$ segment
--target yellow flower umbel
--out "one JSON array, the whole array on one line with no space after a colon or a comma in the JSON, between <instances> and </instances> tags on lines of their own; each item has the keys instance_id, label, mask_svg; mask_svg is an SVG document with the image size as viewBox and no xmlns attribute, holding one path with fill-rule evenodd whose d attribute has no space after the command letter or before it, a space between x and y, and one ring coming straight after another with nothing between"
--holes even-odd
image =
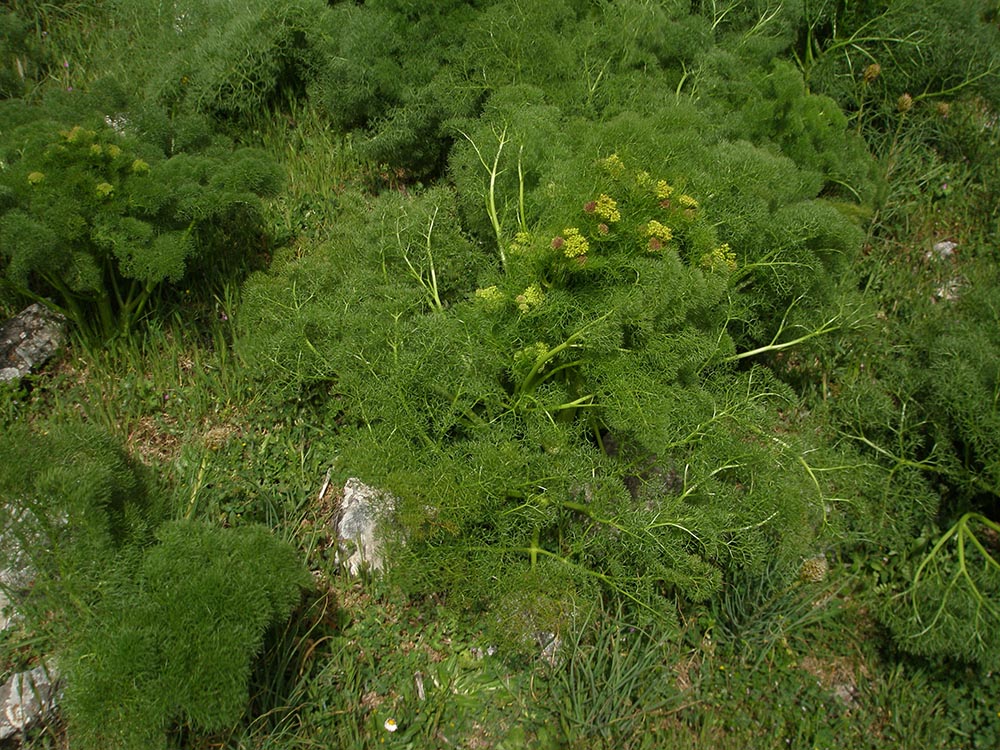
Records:
<instances>
[{"instance_id":1,"label":"yellow flower umbel","mask_svg":"<svg viewBox=\"0 0 1000 750\"><path fill-rule=\"evenodd\" d=\"M520 255L526 253L530 248L532 238L530 233L522 231L516 233L512 243L509 245L508 250L511 255Z\"/></svg>"},{"instance_id":2,"label":"yellow flower umbel","mask_svg":"<svg viewBox=\"0 0 1000 750\"><path fill-rule=\"evenodd\" d=\"M625 165L618 155L615 153L603 159L599 160L598 164L614 179L620 179L625 171Z\"/></svg>"},{"instance_id":3,"label":"yellow flower umbel","mask_svg":"<svg viewBox=\"0 0 1000 750\"><path fill-rule=\"evenodd\" d=\"M523 313L529 312L530 310L539 306L542 302L544 298L544 294L541 289L537 284L532 284L514 299L518 305L519 310Z\"/></svg>"},{"instance_id":4,"label":"yellow flower umbel","mask_svg":"<svg viewBox=\"0 0 1000 750\"><path fill-rule=\"evenodd\" d=\"M668 200L671 196L674 189L664 180L658 180L655 186L654 191L656 198L661 201Z\"/></svg>"},{"instance_id":5,"label":"yellow flower umbel","mask_svg":"<svg viewBox=\"0 0 1000 750\"><path fill-rule=\"evenodd\" d=\"M736 255L731 249L728 243L724 243L702 256L700 263L701 267L707 270L718 272L730 272L735 270L737 266Z\"/></svg>"},{"instance_id":6,"label":"yellow flower umbel","mask_svg":"<svg viewBox=\"0 0 1000 750\"><path fill-rule=\"evenodd\" d=\"M610 223L618 222L621 218L620 210L618 210L616 200L605 194L601 194L596 201L594 207L594 213L599 217Z\"/></svg>"},{"instance_id":7,"label":"yellow flower umbel","mask_svg":"<svg viewBox=\"0 0 1000 750\"><path fill-rule=\"evenodd\" d=\"M92 141L96 135L95 131L86 129L79 125L77 125L67 131L59 131L67 142L72 143L83 141L84 143Z\"/></svg>"},{"instance_id":8,"label":"yellow flower umbel","mask_svg":"<svg viewBox=\"0 0 1000 750\"><path fill-rule=\"evenodd\" d=\"M681 194L677 199L680 205L685 208L694 210L699 207L697 200L690 196L685 194Z\"/></svg>"},{"instance_id":9,"label":"yellow flower umbel","mask_svg":"<svg viewBox=\"0 0 1000 750\"><path fill-rule=\"evenodd\" d=\"M144 174L150 172L150 165L142 159L135 159L131 166L131 171L135 174Z\"/></svg>"},{"instance_id":10,"label":"yellow flower umbel","mask_svg":"<svg viewBox=\"0 0 1000 750\"><path fill-rule=\"evenodd\" d=\"M589 250L589 244L587 240L580 232L578 228L573 227L564 229L562 234L553 239L552 246L555 249L561 249L567 258L579 258L586 255Z\"/></svg>"},{"instance_id":11,"label":"yellow flower umbel","mask_svg":"<svg viewBox=\"0 0 1000 750\"><path fill-rule=\"evenodd\" d=\"M537 342L524 348L514 353L514 364L515 370L525 371L530 369L536 365L539 361L543 360L549 351L549 347L543 342Z\"/></svg>"},{"instance_id":12,"label":"yellow flower umbel","mask_svg":"<svg viewBox=\"0 0 1000 750\"><path fill-rule=\"evenodd\" d=\"M29 183L33 185L37 185L43 182L46 176L42 173L37 171L33 171L27 175L27 179Z\"/></svg>"},{"instance_id":13,"label":"yellow flower umbel","mask_svg":"<svg viewBox=\"0 0 1000 750\"><path fill-rule=\"evenodd\" d=\"M505 298L496 285L493 285L485 288L480 288L475 291L475 295L476 299L481 301L491 307L500 305Z\"/></svg>"},{"instance_id":14,"label":"yellow flower umbel","mask_svg":"<svg viewBox=\"0 0 1000 750\"><path fill-rule=\"evenodd\" d=\"M101 182L95 187L96 192L100 197L105 198L109 196L113 193L114 189L113 185L109 183L105 182Z\"/></svg>"},{"instance_id":15,"label":"yellow flower umbel","mask_svg":"<svg viewBox=\"0 0 1000 750\"><path fill-rule=\"evenodd\" d=\"M643 229L643 234L649 238L648 246L649 252L655 252L661 250L665 244L669 242L674 238L671 229L660 222L655 220L650 220Z\"/></svg>"}]
</instances>

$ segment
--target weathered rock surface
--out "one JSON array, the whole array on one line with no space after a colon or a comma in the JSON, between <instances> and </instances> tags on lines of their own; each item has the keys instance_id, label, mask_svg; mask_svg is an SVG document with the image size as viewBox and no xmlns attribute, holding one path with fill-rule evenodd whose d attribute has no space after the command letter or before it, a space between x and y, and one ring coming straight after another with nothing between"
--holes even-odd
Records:
<instances>
[{"instance_id":1,"label":"weathered rock surface","mask_svg":"<svg viewBox=\"0 0 1000 750\"><path fill-rule=\"evenodd\" d=\"M9 507L0 506L0 633L13 624L17 616L12 598L28 590L34 577L29 548L34 547L35 551L47 548L47 541L43 539L33 523L34 517L26 511L16 512Z\"/></svg>"},{"instance_id":2,"label":"weathered rock surface","mask_svg":"<svg viewBox=\"0 0 1000 750\"><path fill-rule=\"evenodd\" d=\"M382 570L384 565L380 536L382 532L380 525L395 509L395 497L368 486L356 478L350 478L345 484L339 510L335 519L337 538L336 562L347 570L354 577L364 570Z\"/></svg>"},{"instance_id":3,"label":"weathered rock surface","mask_svg":"<svg viewBox=\"0 0 1000 750\"><path fill-rule=\"evenodd\" d=\"M34 303L19 314L0 325L0 381L8 381L25 376L53 356L65 342L65 318L38 303Z\"/></svg>"},{"instance_id":4,"label":"weathered rock surface","mask_svg":"<svg viewBox=\"0 0 1000 750\"><path fill-rule=\"evenodd\" d=\"M15 674L4 684L0 687L0 740L5 740L21 733L40 722L53 713L58 703L58 692L57 677L52 669L43 664L31 670Z\"/></svg>"}]
</instances>

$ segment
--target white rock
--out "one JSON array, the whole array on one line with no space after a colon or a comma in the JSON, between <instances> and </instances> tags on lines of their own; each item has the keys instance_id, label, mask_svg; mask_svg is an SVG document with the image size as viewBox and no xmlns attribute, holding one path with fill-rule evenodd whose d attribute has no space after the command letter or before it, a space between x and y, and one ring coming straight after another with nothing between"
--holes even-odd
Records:
<instances>
[{"instance_id":1,"label":"white rock","mask_svg":"<svg viewBox=\"0 0 1000 750\"><path fill-rule=\"evenodd\" d=\"M42 665L31 670L13 675L4 685L0 686L0 740L5 740L23 732L52 713L56 707L58 695L57 684L57 675L48 666Z\"/></svg>"},{"instance_id":2,"label":"white rock","mask_svg":"<svg viewBox=\"0 0 1000 750\"><path fill-rule=\"evenodd\" d=\"M368 486L356 478L349 478L345 484L341 504L336 519L337 539L336 562L343 567L354 577L364 570L382 570L384 566L380 538L382 522L395 510L396 500L390 495Z\"/></svg>"},{"instance_id":3,"label":"white rock","mask_svg":"<svg viewBox=\"0 0 1000 750\"><path fill-rule=\"evenodd\" d=\"M927 254L928 259L935 258L943 260L951 258L958 247L958 243L948 240L943 240L934 244L931 253Z\"/></svg>"}]
</instances>

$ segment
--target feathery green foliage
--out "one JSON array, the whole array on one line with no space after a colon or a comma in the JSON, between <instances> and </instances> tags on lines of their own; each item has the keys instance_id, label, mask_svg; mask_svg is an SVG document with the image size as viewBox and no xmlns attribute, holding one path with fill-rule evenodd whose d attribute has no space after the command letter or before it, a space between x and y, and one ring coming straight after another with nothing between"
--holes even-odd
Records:
<instances>
[{"instance_id":1,"label":"feathery green foliage","mask_svg":"<svg viewBox=\"0 0 1000 750\"><path fill-rule=\"evenodd\" d=\"M106 582L102 597L74 637L68 653L66 708L73 739L82 747L165 748L168 733L180 725L208 733L229 728L240 720L249 700L248 687L252 659L260 649L268 626L285 620L300 599L301 590L310 580L293 550L261 527L222 529L187 521L164 524L157 532L157 543L146 549L130 571L120 570Z\"/></svg>"},{"instance_id":2,"label":"feathery green foliage","mask_svg":"<svg viewBox=\"0 0 1000 750\"><path fill-rule=\"evenodd\" d=\"M192 521L166 522L169 513L145 476L128 461L108 434L76 424L54 425L40 434L23 427L8 430L0 441L0 496L5 512L3 553L16 556L3 564L30 571L31 588L9 592L19 609L55 653L67 682L65 702L72 740L82 747L166 747L167 734L184 725L200 731L218 731L238 723L247 704L251 661L260 649L267 626L286 619L310 580L294 549L258 526L223 529Z\"/></svg>"},{"instance_id":3,"label":"feathery green foliage","mask_svg":"<svg viewBox=\"0 0 1000 750\"><path fill-rule=\"evenodd\" d=\"M226 257L239 254L226 240L224 227L252 227L260 195L272 193L280 183L275 167L262 153L247 149L234 150L212 138L207 124L193 117L170 123L157 111L100 114L92 111L72 124L48 119L40 108L25 105L8 107L3 136L3 168L0 183L5 199L0 210L4 280L27 298L50 298L82 330L100 339L131 329L144 314L148 303L166 286L176 285L193 271L227 265Z\"/></svg>"},{"instance_id":4,"label":"feathery green foliage","mask_svg":"<svg viewBox=\"0 0 1000 750\"><path fill-rule=\"evenodd\" d=\"M738 304L739 255L715 235L711 208L684 190L685 176L673 165L668 180L627 163L615 153L587 163L578 159L517 162L532 151L532 129L514 124L520 114L552 116L550 108L517 110L508 130L489 120L470 123L455 160L459 196L478 196L492 261L462 237L453 194L439 189L414 198L384 197L372 213L344 216L344 240L280 267L250 284L245 311L245 357L271 363L269 377L295 392L321 380L336 397L344 469L397 494L407 541L392 554L397 579L414 594L445 590L467 608L501 601L502 617L526 634L545 629L525 603L538 596L553 611L571 611L606 589L670 619L669 611L653 602L664 594L700 601L714 592L728 573L780 558L790 568L823 521L823 502L809 473L795 460L798 438L774 439L782 409L794 408L795 398L763 368L731 369L750 352L738 354L727 330ZM385 206L396 210L395 231L386 231ZM789 344L776 338L761 351L780 350ZM479 276L476 290L454 281ZM557 118L549 126L565 134Z\"/></svg>"}]
</instances>

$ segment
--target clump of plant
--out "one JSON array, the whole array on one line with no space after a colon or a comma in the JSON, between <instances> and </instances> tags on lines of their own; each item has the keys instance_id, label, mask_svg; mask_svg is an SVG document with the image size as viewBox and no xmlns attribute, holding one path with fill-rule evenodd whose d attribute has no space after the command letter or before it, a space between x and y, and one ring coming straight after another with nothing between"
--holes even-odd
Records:
<instances>
[{"instance_id":1,"label":"clump of plant","mask_svg":"<svg viewBox=\"0 0 1000 750\"><path fill-rule=\"evenodd\" d=\"M277 2L248 2L236 6L227 2L208 2L155 7L139 2L133 10L125 4L121 15L127 18L135 13L135 33L160 54L169 49L165 60L145 84L146 94L175 110L194 110L223 119L250 119L272 107L279 108L301 94L324 61L315 49L320 42L325 17L332 11L320 0L281 0Z\"/></svg>"},{"instance_id":2,"label":"clump of plant","mask_svg":"<svg viewBox=\"0 0 1000 750\"><path fill-rule=\"evenodd\" d=\"M227 260L247 251L228 246L227 233L239 237L238 227L253 225L260 196L276 191L280 179L273 164L261 153L248 149L234 150L212 139L205 126L191 128L191 118L171 127L154 114L113 112L102 117L91 114L71 124L44 119L41 110L26 107L24 112L12 110L15 126L5 132L1 145L5 167L0 174L0 232L3 281L26 298L41 299L67 315L84 332L100 339L132 329L164 291L188 282L193 271L237 265ZM188 150L173 151L177 142L187 142ZM168 143L157 142L167 130Z\"/></svg>"},{"instance_id":3,"label":"clump of plant","mask_svg":"<svg viewBox=\"0 0 1000 750\"><path fill-rule=\"evenodd\" d=\"M0 14L0 85L0 99L15 98L21 96L34 87L50 68L52 64L48 51L40 44L35 24L28 20L31 16L19 13L12 9L5 9Z\"/></svg>"},{"instance_id":4,"label":"clump of plant","mask_svg":"<svg viewBox=\"0 0 1000 750\"><path fill-rule=\"evenodd\" d=\"M915 248L908 254L879 250L868 259L870 298L880 306L876 325L842 343L845 362L828 359L829 381L823 409L863 458L870 485L863 493L869 512L855 517L855 537L875 560L871 567L877 579L876 610L901 649L926 656L957 658L994 669L1000 649L996 636L1000 622L1000 549L998 545L998 392L997 278L988 261L945 257L930 244L927 250Z\"/></svg>"},{"instance_id":5,"label":"clump of plant","mask_svg":"<svg viewBox=\"0 0 1000 750\"><path fill-rule=\"evenodd\" d=\"M249 701L248 686L253 659L260 649L268 627L287 618L310 580L294 549L259 526L225 529L190 520L172 521L157 492L106 433L78 425L49 425L44 433L14 426L0 439L0 500L5 510L2 554L30 576L31 586L8 592L40 647L54 654L66 682L65 711L71 740L82 747L166 747L168 735L181 728L213 733L238 723Z\"/></svg>"},{"instance_id":6,"label":"clump of plant","mask_svg":"<svg viewBox=\"0 0 1000 750\"><path fill-rule=\"evenodd\" d=\"M318 368L324 375L328 407L339 425L340 467L396 495L405 541L392 552L394 578L412 593L444 591L461 607L495 609L499 628L520 639L558 630L569 612L605 593L628 600L652 617L673 618L661 597L704 600L736 569L754 570L777 558L790 572L825 521L825 479L798 457L806 444L794 428L781 426L796 399L766 368L746 365L753 357L790 348L799 340L777 322L772 340L757 351L738 351L728 329L750 276L740 249L718 238L712 200L680 171L652 172L611 152L589 162L517 164L519 131L483 123L470 130L460 161L482 172L482 181L465 171L457 184L485 210L483 243L492 248L492 261L462 235L452 193L439 189L414 198L384 197L371 217L355 213L343 240L253 280L242 312L247 356L267 354L273 375L289 385ZM475 287L454 274L463 257L477 273ZM330 272L342 265L352 267L345 282ZM280 320L282 329L269 337L258 334ZM805 340L830 329L799 329ZM366 218L382 224L361 231Z\"/></svg>"},{"instance_id":7,"label":"clump of plant","mask_svg":"<svg viewBox=\"0 0 1000 750\"><path fill-rule=\"evenodd\" d=\"M958 298L942 302L948 307L929 318L926 328L914 330L916 350L907 375L919 416L927 422L917 426L935 450L926 456L897 456L897 460L921 460L924 470L935 475L941 499L934 526L914 552L898 587L897 600L884 613L905 648L922 653L942 654L973 659L993 670L1000 662L1000 517L1000 405L996 396L1000 390L1000 344L996 273L970 266L953 292Z\"/></svg>"},{"instance_id":8,"label":"clump of plant","mask_svg":"<svg viewBox=\"0 0 1000 750\"><path fill-rule=\"evenodd\" d=\"M66 708L72 737L83 747L167 747L167 736L180 726L203 732L218 732L234 726L243 716L249 701L248 685L253 659L261 649L268 626L285 621L300 600L301 590L310 580L294 549L275 538L262 526L223 529L192 521L170 522L157 529L157 542L129 561L136 568L116 571L105 583L105 590L73 640L67 655Z\"/></svg>"}]
</instances>

